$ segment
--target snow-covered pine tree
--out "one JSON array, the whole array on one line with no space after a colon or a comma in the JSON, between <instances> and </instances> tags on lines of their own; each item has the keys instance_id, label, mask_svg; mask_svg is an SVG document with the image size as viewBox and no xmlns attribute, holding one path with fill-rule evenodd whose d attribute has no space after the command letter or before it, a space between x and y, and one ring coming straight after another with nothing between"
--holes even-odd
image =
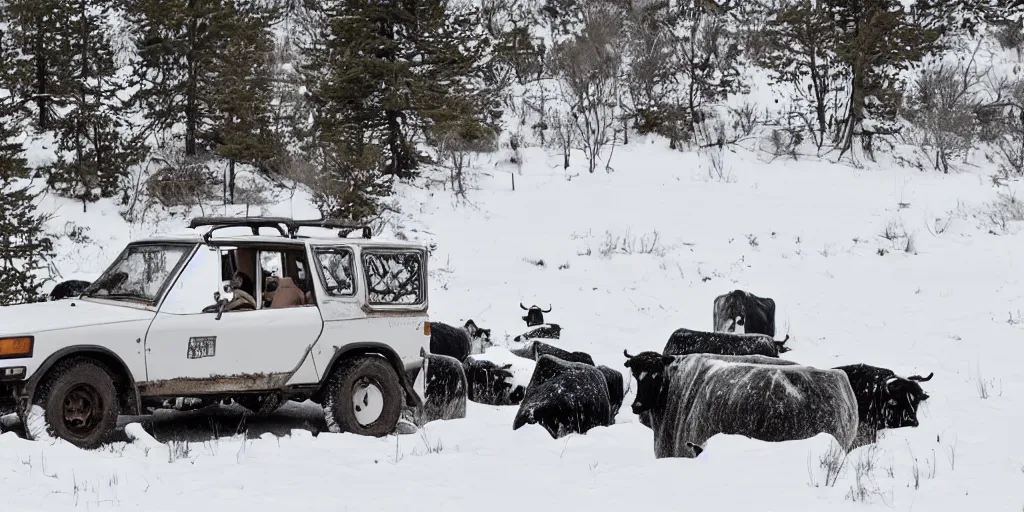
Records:
<instances>
[{"instance_id":1,"label":"snow-covered pine tree","mask_svg":"<svg viewBox=\"0 0 1024 512\"><path fill-rule=\"evenodd\" d=\"M5 42L0 39L0 306L43 300L40 288L44 283L37 273L53 255L52 241L44 235L44 218L37 214L34 202L35 196L27 187L30 174L21 143L15 140L15 135L23 131L24 111L24 101L18 101L9 94L12 73L15 69L15 54Z\"/></svg>"},{"instance_id":2,"label":"snow-covered pine tree","mask_svg":"<svg viewBox=\"0 0 1024 512\"><path fill-rule=\"evenodd\" d=\"M41 130L49 130L55 107L53 99L65 96L69 91L70 84L67 79L70 73L68 44L64 37L68 32L67 22L69 1L65 0L8 0L0 3L0 13L8 25L6 31L10 42L20 53L20 57L11 63L10 87L17 98L31 98L34 105L35 127Z\"/></svg>"},{"instance_id":3,"label":"snow-covered pine tree","mask_svg":"<svg viewBox=\"0 0 1024 512\"><path fill-rule=\"evenodd\" d=\"M64 76L63 95L53 98L54 103L61 106L61 115L54 118L51 127L55 134L57 161L46 169L48 185L58 194L80 200L85 211L89 202L115 196L121 189L122 181L131 166L139 162L145 155L145 147L126 130L127 107L125 99L118 96L128 85L127 78L120 73L115 63L114 53L109 34L113 31L110 22L112 7L106 0L65 0L68 17L63 21L66 58L61 59L70 66Z\"/></svg>"}]
</instances>

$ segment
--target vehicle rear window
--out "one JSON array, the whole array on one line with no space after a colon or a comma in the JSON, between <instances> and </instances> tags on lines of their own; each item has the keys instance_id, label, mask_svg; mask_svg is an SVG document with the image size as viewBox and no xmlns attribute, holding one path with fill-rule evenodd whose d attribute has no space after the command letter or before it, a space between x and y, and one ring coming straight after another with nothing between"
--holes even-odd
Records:
<instances>
[{"instance_id":1,"label":"vehicle rear window","mask_svg":"<svg viewBox=\"0 0 1024 512\"><path fill-rule=\"evenodd\" d=\"M327 293L332 296L349 296L354 295L356 288L353 269L354 265L354 254L350 249L342 247L333 247L329 248L315 248L315 255L321 270L322 282Z\"/></svg>"},{"instance_id":2,"label":"vehicle rear window","mask_svg":"<svg viewBox=\"0 0 1024 512\"><path fill-rule=\"evenodd\" d=\"M409 306L422 304L425 300L426 276L424 275L423 262L424 256L422 251L403 249L375 249L367 248L362 250L361 258L367 287L367 303L371 305L404 305Z\"/></svg>"}]
</instances>

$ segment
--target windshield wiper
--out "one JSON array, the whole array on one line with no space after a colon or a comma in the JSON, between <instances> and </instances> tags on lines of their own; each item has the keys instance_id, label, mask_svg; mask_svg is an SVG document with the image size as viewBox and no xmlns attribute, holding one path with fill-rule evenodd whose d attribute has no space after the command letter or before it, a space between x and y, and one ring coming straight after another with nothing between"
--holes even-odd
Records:
<instances>
[{"instance_id":1,"label":"windshield wiper","mask_svg":"<svg viewBox=\"0 0 1024 512\"><path fill-rule=\"evenodd\" d=\"M121 293L109 293L105 295L90 295L90 297L102 299L131 299L145 301L151 301L152 299L144 295L138 293L132 292L123 292Z\"/></svg>"}]
</instances>

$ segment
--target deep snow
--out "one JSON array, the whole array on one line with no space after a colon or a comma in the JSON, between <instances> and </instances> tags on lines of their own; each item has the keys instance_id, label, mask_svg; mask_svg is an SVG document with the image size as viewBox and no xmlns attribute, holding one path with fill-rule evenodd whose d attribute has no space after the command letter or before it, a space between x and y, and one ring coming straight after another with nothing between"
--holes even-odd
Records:
<instances>
[{"instance_id":1,"label":"deep snow","mask_svg":"<svg viewBox=\"0 0 1024 512\"><path fill-rule=\"evenodd\" d=\"M730 436L714 437L699 460L654 460L651 434L629 410L630 391L614 426L555 441L539 425L510 430L516 408L469 404L467 419L430 423L421 433L375 440L325 432L321 413L311 404L290 404L274 416L281 426L258 438L232 437L233 427L216 428L218 439L188 442L173 432L175 421L194 430L196 413L160 416L126 428L129 439L90 453L61 442L27 442L8 432L0 437L0 489L10 510L124 509L145 511L240 508L251 510L523 510L623 510L744 509L755 504L762 510L1020 510L1024 503L1024 445L1019 436L1024 399L1024 375L1020 363L1021 271L1013 264L1022 251L1020 234L993 235L980 210L997 195L984 173L941 175L884 165L861 169L818 161L764 163L746 152L725 154L733 182L709 181L705 162L696 155L668 150L663 141L641 140L615 150L614 173L581 174L567 181L559 155L529 149L513 193L507 166L481 161L482 176L468 206L454 206L450 192L401 188L402 214L393 230L438 244L431 260L430 318L459 326L471 317L500 343L526 329L519 303L554 306L545 319L563 326L560 348L590 352L597 362L624 372L622 351L660 350L675 328L711 329L713 298L738 287L777 300L779 339L790 333L788 360L824 367L862 362L890 368L903 375L936 373L925 389L932 396L920 413L921 427L889 431L878 444L851 452L837 482L829 486L819 458L829 449L829 437L773 445ZM98 275L126 241L150 232L182 229L181 217L142 227L125 224L110 203L93 204L85 215L77 202L48 198L40 207L57 213L50 225L58 230L67 222L89 227L87 244L62 243L56 265L64 277ZM262 213L316 217L301 194ZM893 224L912 234L916 255L880 236Z\"/></svg>"}]
</instances>

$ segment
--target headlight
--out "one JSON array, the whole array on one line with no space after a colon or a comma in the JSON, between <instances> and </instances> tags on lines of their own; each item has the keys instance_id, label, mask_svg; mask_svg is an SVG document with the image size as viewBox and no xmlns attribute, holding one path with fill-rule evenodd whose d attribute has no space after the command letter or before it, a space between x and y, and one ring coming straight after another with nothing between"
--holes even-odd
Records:
<instances>
[{"instance_id":1,"label":"headlight","mask_svg":"<svg viewBox=\"0 0 1024 512\"><path fill-rule=\"evenodd\" d=\"M31 357L33 353L34 337L30 336L21 336L19 337L0 338L0 359L9 359L16 358Z\"/></svg>"}]
</instances>

